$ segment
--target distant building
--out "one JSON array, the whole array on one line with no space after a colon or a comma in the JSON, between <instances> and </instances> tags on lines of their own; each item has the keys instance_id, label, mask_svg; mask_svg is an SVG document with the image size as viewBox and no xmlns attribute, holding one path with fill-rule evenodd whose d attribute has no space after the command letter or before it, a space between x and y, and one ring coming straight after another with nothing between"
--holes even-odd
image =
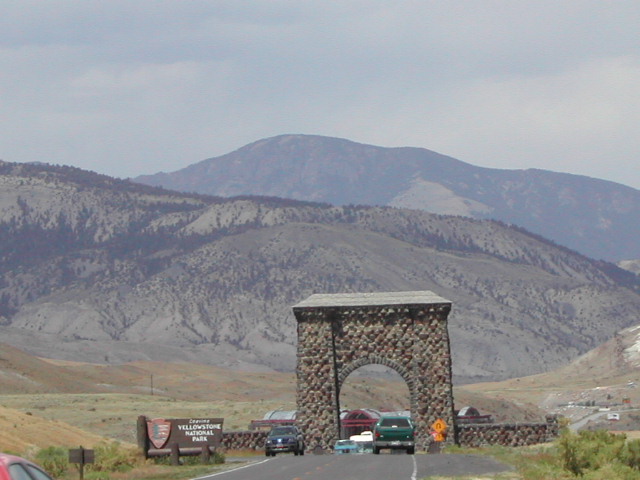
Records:
<instances>
[{"instance_id":1,"label":"distant building","mask_svg":"<svg viewBox=\"0 0 640 480\"><path fill-rule=\"evenodd\" d=\"M474 407L470 406L466 406L461 409L455 413L455 420L457 424L468 424L489 423L493 423L493 419L491 415L481 415L479 411Z\"/></svg>"},{"instance_id":2,"label":"distant building","mask_svg":"<svg viewBox=\"0 0 640 480\"><path fill-rule=\"evenodd\" d=\"M340 436L342 438L348 438L354 435L358 435L365 431L371 431L374 425L381 415L379 411L371 409L360 409L351 411L345 410L341 411L340 420L341 429Z\"/></svg>"},{"instance_id":3,"label":"distant building","mask_svg":"<svg viewBox=\"0 0 640 480\"><path fill-rule=\"evenodd\" d=\"M249 425L249 430L255 430L270 429L275 425L295 425L297 410L290 411L278 410L274 410L266 413L262 419L258 420L252 420Z\"/></svg>"}]
</instances>

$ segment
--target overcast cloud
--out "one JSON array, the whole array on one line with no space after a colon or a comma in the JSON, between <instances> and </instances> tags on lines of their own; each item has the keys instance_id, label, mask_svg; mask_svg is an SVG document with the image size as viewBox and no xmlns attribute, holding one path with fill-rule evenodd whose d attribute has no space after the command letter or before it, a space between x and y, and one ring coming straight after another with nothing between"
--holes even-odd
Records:
<instances>
[{"instance_id":1,"label":"overcast cloud","mask_svg":"<svg viewBox=\"0 0 640 480\"><path fill-rule=\"evenodd\" d=\"M539 168L604 178L640 189L640 5L639 1L517 0L487 1L334 1L273 0L257 1L43 0L0 0L0 159L16 162L37 161L76 166L119 177L176 170L203 159L227 153L255 140L289 132L335 136L373 145L425 147L478 166L501 168Z\"/></svg>"}]
</instances>

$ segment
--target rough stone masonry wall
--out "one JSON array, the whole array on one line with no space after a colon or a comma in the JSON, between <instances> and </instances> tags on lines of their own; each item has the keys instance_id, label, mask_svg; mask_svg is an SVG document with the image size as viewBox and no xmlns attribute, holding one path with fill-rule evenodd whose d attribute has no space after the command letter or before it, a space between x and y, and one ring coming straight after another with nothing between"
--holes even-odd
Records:
<instances>
[{"instance_id":1,"label":"rough stone masonry wall","mask_svg":"<svg viewBox=\"0 0 640 480\"><path fill-rule=\"evenodd\" d=\"M334 374L333 359L332 322L320 311L307 321L298 322L297 399L297 412L296 419L304 434L307 447L313 450L317 445L326 448L331 444L338 421L336 410L337 405L336 380Z\"/></svg>"},{"instance_id":2,"label":"rough stone masonry wall","mask_svg":"<svg viewBox=\"0 0 640 480\"><path fill-rule=\"evenodd\" d=\"M559 427L556 417L549 416L546 423L487 424L468 424L456 426L458 445L466 447L479 447L487 445L499 445L512 447L538 444L548 442L556 438L559 433ZM232 431L223 433L222 446L225 450L263 450L268 431Z\"/></svg>"},{"instance_id":3,"label":"rough stone masonry wall","mask_svg":"<svg viewBox=\"0 0 640 480\"><path fill-rule=\"evenodd\" d=\"M339 391L347 376L359 367L370 364L383 364L396 370L407 383L410 391L410 409L417 426L418 435L416 441L418 450L425 450L430 440L430 424L441 418L449 425L453 425L453 401L451 383L451 361L447 322L450 304L408 305L316 308L297 313L298 327L298 423L303 429L309 448L321 447L328 450L338 438L337 413Z\"/></svg>"},{"instance_id":4,"label":"rough stone masonry wall","mask_svg":"<svg viewBox=\"0 0 640 480\"><path fill-rule=\"evenodd\" d=\"M469 447L478 447L486 445L499 445L512 447L530 445L548 442L556 438L559 433L559 426L556 417L548 417L546 423L527 423L505 424L476 424L460 425L456 426L458 442L460 446Z\"/></svg>"},{"instance_id":5,"label":"rough stone masonry wall","mask_svg":"<svg viewBox=\"0 0 640 480\"><path fill-rule=\"evenodd\" d=\"M222 441L222 448L226 450L260 450L264 449L265 444L268 433L268 431L231 431L227 432L223 432Z\"/></svg>"}]
</instances>

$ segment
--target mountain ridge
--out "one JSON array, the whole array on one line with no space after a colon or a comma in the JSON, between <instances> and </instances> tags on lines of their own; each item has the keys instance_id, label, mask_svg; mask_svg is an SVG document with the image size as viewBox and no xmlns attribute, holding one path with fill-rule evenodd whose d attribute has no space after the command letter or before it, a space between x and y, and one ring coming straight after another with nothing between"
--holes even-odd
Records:
<instances>
[{"instance_id":1,"label":"mountain ridge","mask_svg":"<svg viewBox=\"0 0 640 480\"><path fill-rule=\"evenodd\" d=\"M480 219L494 219L517 225L592 257L615 261L640 258L640 246L632 239L640 237L640 191L613 182L582 176L536 169L508 170L479 167L426 149L414 147L380 147L353 142L349 140L313 135L282 135L256 141L227 154L203 160L174 172L139 176L135 181L179 191L196 192L226 197L241 195L264 195L342 205L383 205L425 210L432 213L471 216Z\"/></svg>"}]
</instances>

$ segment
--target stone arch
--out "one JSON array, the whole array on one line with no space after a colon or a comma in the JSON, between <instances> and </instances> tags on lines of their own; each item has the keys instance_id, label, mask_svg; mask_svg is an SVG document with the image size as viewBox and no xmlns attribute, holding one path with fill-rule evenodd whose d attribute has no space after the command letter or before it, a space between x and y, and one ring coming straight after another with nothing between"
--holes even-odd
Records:
<instances>
[{"instance_id":1,"label":"stone arch","mask_svg":"<svg viewBox=\"0 0 640 480\"><path fill-rule=\"evenodd\" d=\"M416 424L416 448L425 450L431 440L431 425L440 418L453 428L454 415L451 376L451 360L447 322L452 303L428 291L415 292L396 292L313 295L293 307L298 329L297 376L297 423L302 427L309 448L329 449L339 437L340 423L339 393L345 380L356 369L369 364L380 364L393 369L403 378L409 388L411 414ZM448 441L456 440L450 434Z\"/></svg>"},{"instance_id":2,"label":"stone arch","mask_svg":"<svg viewBox=\"0 0 640 480\"><path fill-rule=\"evenodd\" d=\"M373 356L361 357L355 360L341 370L338 375L338 394L342 389L342 387L349 375L359 368L372 364L382 365L392 369L398 373L406 383L411 397L413 396L413 379L408 369L404 366L395 361L376 355L371 355Z\"/></svg>"}]
</instances>

